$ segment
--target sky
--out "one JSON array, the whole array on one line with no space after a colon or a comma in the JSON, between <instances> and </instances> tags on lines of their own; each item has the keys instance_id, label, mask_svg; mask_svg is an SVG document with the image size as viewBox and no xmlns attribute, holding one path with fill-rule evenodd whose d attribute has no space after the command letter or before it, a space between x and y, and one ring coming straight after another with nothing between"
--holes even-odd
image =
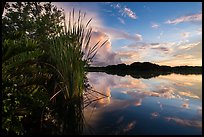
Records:
<instances>
[{"instance_id":1,"label":"sky","mask_svg":"<svg viewBox=\"0 0 204 137\"><path fill-rule=\"evenodd\" d=\"M59 8L63 8L65 11L65 15L68 16L69 12L74 8L76 12L80 10L86 14L85 22L92 18L90 26L93 30L90 45L94 45L100 39L102 44L105 40L109 40L103 47L99 49L97 54L94 59L93 66L103 66L119 64L121 63L130 64L134 62L150 62L162 65L177 66L181 65L202 66L202 2L54 2L53 4Z\"/></svg>"}]
</instances>

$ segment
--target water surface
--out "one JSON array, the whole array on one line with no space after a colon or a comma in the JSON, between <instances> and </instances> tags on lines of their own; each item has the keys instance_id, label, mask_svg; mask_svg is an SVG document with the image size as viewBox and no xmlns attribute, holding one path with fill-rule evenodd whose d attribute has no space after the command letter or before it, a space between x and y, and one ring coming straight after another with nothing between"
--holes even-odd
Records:
<instances>
[{"instance_id":1,"label":"water surface","mask_svg":"<svg viewBox=\"0 0 204 137\"><path fill-rule=\"evenodd\" d=\"M104 98L94 102L84 109L84 114L86 127L84 130L84 134L118 134L147 135L152 134L156 135L161 134L166 135L171 134L175 135L182 134L202 134L202 75L185 75L173 74L146 79L141 78L137 79L127 76L123 77L99 72L90 72L88 75L89 83L97 90L111 97Z\"/></svg>"}]
</instances>

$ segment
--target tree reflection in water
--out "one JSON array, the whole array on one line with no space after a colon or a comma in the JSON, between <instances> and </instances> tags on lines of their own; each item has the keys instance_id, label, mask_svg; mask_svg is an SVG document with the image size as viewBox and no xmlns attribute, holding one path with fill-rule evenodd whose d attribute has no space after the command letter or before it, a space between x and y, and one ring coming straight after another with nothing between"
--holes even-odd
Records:
<instances>
[{"instance_id":1,"label":"tree reflection in water","mask_svg":"<svg viewBox=\"0 0 204 137\"><path fill-rule=\"evenodd\" d=\"M95 90L88 84L87 84L84 92L83 97L76 97L66 102L62 99L63 97L62 95L57 97L55 103L48 106L44 108L41 119L41 133L39 134L48 135L82 135L83 133L84 128L87 128L92 135L91 127L90 126L86 124L86 122L84 118L83 110L89 105L103 98L107 97L109 97Z\"/></svg>"}]
</instances>

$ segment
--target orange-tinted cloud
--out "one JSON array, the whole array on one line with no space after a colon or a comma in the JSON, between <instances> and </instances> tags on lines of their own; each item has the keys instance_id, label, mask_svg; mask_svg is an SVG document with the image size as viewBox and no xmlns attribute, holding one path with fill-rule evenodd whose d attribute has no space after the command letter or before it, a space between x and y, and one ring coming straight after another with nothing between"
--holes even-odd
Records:
<instances>
[{"instance_id":1,"label":"orange-tinted cloud","mask_svg":"<svg viewBox=\"0 0 204 137\"><path fill-rule=\"evenodd\" d=\"M168 121L172 121L183 126L187 126L192 127L202 128L202 121L195 120L191 120L183 119L175 117L166 117L164 118Z\"/></svg>"},{"instance_id":2,"label":"orange-tinted cloud","mask_svg":"<svg viewBox=\"0 0 204 137\"><path fill-rule=\"evenodd\" d=\"M188 50L198 45L199 44L201 43L199 42L195 42L197 43L191 43L179 46L179 49L186 50Z\"/></svg>"},{"instance_id":3,"label":"orange-tinted cloud","mask_svg":"<svg viewBox=\"0 0 204 137\"><path fill-rule=\"evenodd\" d=\"M93 60L93 65L98 66L104 66L117 64L122 63L121 59L120 58L116 53L112 51L111 44L109 36L104 33L100 31L94 31L93 30L92 35L90 43L91 47L95 45L98 41L100 41L99 46L104 42L107 40L109 40L100 48L99 48L97 53Z\"/></svg>"},{"instance_id":4,"label":"orange-tinted cloud","mask_svg":"<svg viewBox=\"0 0 204 137\"><path fill-rule=\"evenodd\" d=\"M177 92L181 95L186 96L192 98L199 99L199 97L198 96L193 94L194 93L188 92L184 92L180 91L182 92Z\"/></svg>"},{"instance_id":5,"label":"orange-tinted cloud","mask_svg":"<svg viewBox=\"0 0 204 137\"><path fill-rule=\"evenodd\" d=\"M188 102L184 102L181 107L184 108L189 109L189 103Z\"/></svg>"},{"instance_id":6,"label":"orange-tinted cloud","mask_svg":"<svg viewBox=\"0 0 204 137\"><path fill-rule=\"evenodd\" d=\"M139 98L139 99L135 101L134 105L137 106L141 106L142 102L142 98Z\"/></svg>"},{"instance_id":7,"label":"orange-tinted cloud","mask_svg":"<svg viewBox=\"0 0 204 137\"><path fill-rule=\"evenodd\" d=\"M131 130L135 127L136 121L131 121L133 122L128 123L123 130L123 132L127 132Z\"/></svg>"}]
</instances>

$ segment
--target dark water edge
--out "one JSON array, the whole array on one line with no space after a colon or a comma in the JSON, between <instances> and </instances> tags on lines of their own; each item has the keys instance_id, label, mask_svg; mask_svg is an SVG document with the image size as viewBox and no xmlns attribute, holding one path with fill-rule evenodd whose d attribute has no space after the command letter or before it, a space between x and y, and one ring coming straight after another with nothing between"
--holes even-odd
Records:
<instances>
[{"instance_id":1,"label":"dark water edge","mask_svg":"<svg viewBox=\"0 0 204 137\"><path fill-rule=\"evenodd\" d=\"M126 67L126 68L108 67L91 67L86 70L89 72L104 72L111 75L116 75L124 77L124 76L129 75L134 78L141 78L148 79L154 77L156 77L162 75L169 75L173 73L177 74L186 75L198 75L202 74L202 67L177 67L165 69L161 68L155 69L136 69Z\"/></svg>"}]
</instances>

